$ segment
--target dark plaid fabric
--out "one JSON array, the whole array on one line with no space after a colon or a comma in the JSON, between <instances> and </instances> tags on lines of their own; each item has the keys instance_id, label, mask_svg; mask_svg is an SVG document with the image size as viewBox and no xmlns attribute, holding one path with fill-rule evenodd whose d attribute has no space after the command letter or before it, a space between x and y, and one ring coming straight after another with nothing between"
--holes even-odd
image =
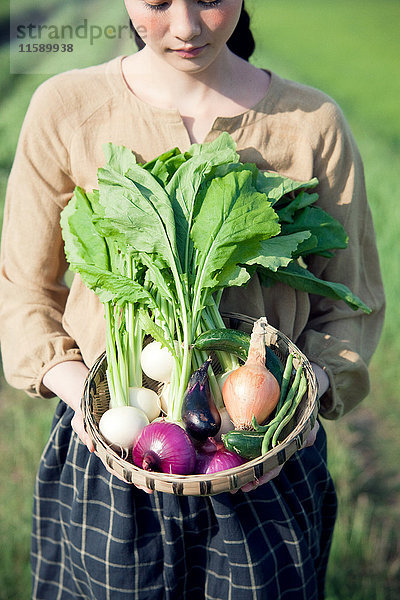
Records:
<instances>
[{"instance_id":1,"label":"dark plaid fabric","mask_svg":"<svg viewBox=\"0 0 400 600\"><path fill-rule=\"evenodd\" d=\"M327 560L336 512L336 496L326 465L326 436L321 426L315 446L300 451L288 461L279 477L249 493L223 494L209 498L181 497L160 493L149 495L118 480L107 472L98 458L90 454L70 428L73 411L60 402L56 412L51 437L44 451L36 483L32 542L33 600L316 600L322 598Z\"/></svg>"}]
</instances>

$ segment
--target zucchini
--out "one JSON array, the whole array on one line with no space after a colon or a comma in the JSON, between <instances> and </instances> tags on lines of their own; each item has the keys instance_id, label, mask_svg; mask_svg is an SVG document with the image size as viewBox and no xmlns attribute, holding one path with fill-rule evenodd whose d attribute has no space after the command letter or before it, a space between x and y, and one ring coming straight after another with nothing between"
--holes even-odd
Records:
<instances>
[{"instance_id":1,"label":"zucchini","mask_svg":"<svg viewBox=\"0 0 400 600\"><path fill-rule=\"evenodd\" d=\"M220 328L207 331L199 335L193 344L193 347L202 351L222 351L230 353L234 355L244 362L247 360L248 352L250 344L250 335L242 331L226 328ZM284 369L282 363L270 347L266 346L266 366L278 381L280 386L282 382L283 371Z\"/></svg>"},{"instance_id":2,"label":"zucchini","mask_svg":"<svg viewBox=\"0 0 400 600\"><path fill-rule=\"evenodd\" d=\"M261 451L264 434L263 432L240 430L235 430L222 434L221 438L226 448L237 453L240 457L250 460L256 458L261 455Z\"/></svg>"},{"instance_id":3,"label":"zucchini","mask_svg":"<svg viewBox=\"0 0 400 600\"><path fill-rule=\"evenodd\" d=\"M244 332L232 329L224 328L213 329L200 334L194 342L193 347L199 350L206 351L214 350L217 351L224 351L233 354L243 361L246 361L250 343L250 335Z\"/></svg>"}]
</instances>

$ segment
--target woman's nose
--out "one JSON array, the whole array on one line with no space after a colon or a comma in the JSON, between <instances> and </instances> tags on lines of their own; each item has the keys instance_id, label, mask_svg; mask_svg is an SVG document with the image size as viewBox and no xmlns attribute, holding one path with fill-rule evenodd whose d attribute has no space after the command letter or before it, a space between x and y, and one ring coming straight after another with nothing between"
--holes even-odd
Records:
<instances>
[{"instance_id":1,"label":"woman's nose","mask_svg":"<svg viewBox=\"0 0 400 600\"><path fill-rule=\"evenodd\" d=\"M196 12L196 10L186 4L186 2L177 3L174 10L170 13L171 20L170 23L170 31L174 37L183 41L189 41L200 35L202 29L199 16Z\"/></svg>"}]
</instances>

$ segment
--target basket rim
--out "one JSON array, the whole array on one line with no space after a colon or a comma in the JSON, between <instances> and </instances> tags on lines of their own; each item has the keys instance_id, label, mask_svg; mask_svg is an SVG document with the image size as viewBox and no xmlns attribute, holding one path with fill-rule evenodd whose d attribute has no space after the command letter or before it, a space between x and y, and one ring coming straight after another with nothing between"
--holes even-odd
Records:
<instances>
[{"instance_id":1,"label":"basket rim","mask_svg":"<svg viewBox=\"0 0 400 600\"><path fill-rule=\"evenodd\" d=\"M85 428L95 446L95 452L106 466L113 468L124 478L127 483L136 483L135 474L151 488L161 491L170 491L165 489L160 489L159 484L165 484L174 486L178 484L189 485L198 483L201 489L202 485L210 482L215 483L242 477L248 481L254 481L259 478L255 475L257 468L271 462L271 469L286 462L295 452L301 448L307 436L314 425L319 409L319 402L317 396L317 384L315 375L309 360L304 354L283 332L268 324L269 332L278 336L300 360L306 372L308 387L308 400L300 420L294 429L276 446L263 455L259 456L236 467L212 474L197 474L183 475L155 472L147 472L120 456L105 440L99 431L91 413L89 405L90 385L103 365L106 355L105 351L98 357L90 370L86 380L81 404L84 417ZM238 313L222 313L223 317L236 319L247 323L252 324L258 319ZM188 495L210 495L214 493L207 490L207 493L191 493ZM231 483L228 489L233 489ZM247 476L253 472L253 476Z\"/></svg>"}]
</instances>

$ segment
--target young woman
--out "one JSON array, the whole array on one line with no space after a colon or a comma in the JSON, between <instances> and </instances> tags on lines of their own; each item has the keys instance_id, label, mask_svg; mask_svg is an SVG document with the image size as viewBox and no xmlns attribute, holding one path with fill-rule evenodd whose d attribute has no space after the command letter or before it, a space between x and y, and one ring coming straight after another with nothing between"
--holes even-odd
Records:
<instances>
[{"instance_id":1,"label":"young woman","mask_svg":"<svg viewBox=\"0 0 400 600\"><path fill-rule=\"evenodd\" d=\"M120 481L103 467L85 433L79 406L87 371L105 347L103 307L77 276L69 291L62 282L66 266L58 218L77 184L87 190L97 186L96 171L103 161L102 144L109 141L132 148L139 161L146 161L173 147L185 150L194 142L210 141L227 130L237 143L242 160L256 163L259 168L273 170L299 180L319 179L319 205L343 223L350 237L350 246L330 259L315 257L308 266L318 276L346 284L374 310L369 317L350 310L345 304L310 296L279 283L264 289L255 277L246 288L232 288L223 296L223 310L263 316L297 343L313 363L318 380L322 416L335 419L353 407L368 393L368 362L378 340L382 324L384 300L370 212L365 197L362 163L351 134L338 106L321 92L283 79L267 70L257 69L247 61L255 46L242 0L124 0L131 22L141 34L140 51L104 64L55 76L40 86L33 96L21 133L8 188L2 244L1 275L1 335L4 369L8 382L34 396L60 398L48 444L44 451L36 483L32 542L33 598L37 600L103 600L199 598L247 600L271 598L301 600L323 598L326 567L336 510L335 492L326 465L326 438L322 427L316 427L306 446L277 471L235 493L206 498L180 497L160 493L148 494Z\"/></svg>"}]
</instances>

